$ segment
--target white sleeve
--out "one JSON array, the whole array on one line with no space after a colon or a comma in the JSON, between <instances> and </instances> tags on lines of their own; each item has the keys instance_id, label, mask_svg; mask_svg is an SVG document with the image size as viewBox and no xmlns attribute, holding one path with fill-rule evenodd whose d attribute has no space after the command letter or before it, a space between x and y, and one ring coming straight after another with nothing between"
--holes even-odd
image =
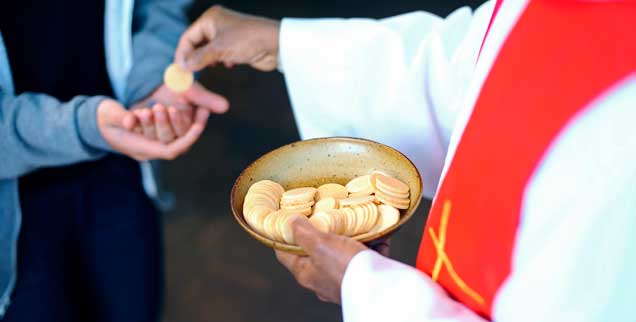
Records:
<instances>
[{"instance_id":1,"label":"white sleeve","mask_svg":"<svg viewBox=\"0 0 636 322\"><path fill-rule=\"evenodd\" d=\"M486 322L482 318L466 307L450 298L444 290L427 275L412 267L384 257L371 250L365 250L354 257L347 268L341 287L341 298L344 322L384 322L388 321L401 322Z\"/></svg>"},{"instance_id":2,"label":"white sleeve","mask_svg":"<svg viewBox=\"0 0 636 322\"><path fill-rule=\"evenodd\" d=\"M607 321L636 321L636 162L636 133L634 129L636 93L636 75L632 75L594 102L577 116L555 141L528 186L523 204L521 230L515 245L512 273L495 299L494 320L503 322L568 321L586 322Z\"/></svg>"},{"instance_id":3,"label":"white sleeve","mask_svg":"<svg viewBox=\"0 0 636 322\"><path fill-rule=\"evenodd\" d=\"M433 197L441 172L456 114L472 77L479 48L493 9L493 1L488 1L473 14L468 7L459 9L444 19L426 12L415 12L381 20L361 19L284 19L280 30L280 64L285 77L297 123L302 139L331 136L352 136L375 140L391 146L406 154L418 167L423 176L425 197Z\"/></svg>"}]
</instances>

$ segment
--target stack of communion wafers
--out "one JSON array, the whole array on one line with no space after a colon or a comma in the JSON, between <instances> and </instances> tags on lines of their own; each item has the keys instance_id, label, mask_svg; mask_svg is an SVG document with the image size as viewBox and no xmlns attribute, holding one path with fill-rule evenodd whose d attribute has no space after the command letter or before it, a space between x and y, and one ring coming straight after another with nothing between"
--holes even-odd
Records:
<instances>
[{"instance_id":1,"label":"stack of communion wafers","mask_svg":"<svg viewBox=\"0 0 636 322\"><path fill-rule=\"evenodd\" d=\"M243 214L247 223L260 233L276 241L295 244L290 224L295 217L302 216L308 217L311 224L321 231L359 238L384 231L397 223L400 217L399 209L408 209L410 205L409 188L405 183L382 172L376 171L371 174L355 178L344 186L336 183L324 184L317 188L307 187L285 190L281 185L273 181L265 180L254 183L246 193L243 209Z\"/></svg>"}]
</instances>

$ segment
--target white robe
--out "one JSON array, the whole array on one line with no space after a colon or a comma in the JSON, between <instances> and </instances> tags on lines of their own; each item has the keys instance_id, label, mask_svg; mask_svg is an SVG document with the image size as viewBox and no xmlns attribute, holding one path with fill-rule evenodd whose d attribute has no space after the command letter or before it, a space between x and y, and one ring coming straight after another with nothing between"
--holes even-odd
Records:
<instances>
[{"instance_id":1,"label":"white robe","mask_svg":"<svg viewBox=\"0 0 636 322\"><path fill-rule=\"evenodd\" d=\"M400 150L413 160L423 175L425 196L433 197L470 115L482 85L503 42L527 4L525 0L506 0L503 4L491 29L477 65L477 55L494 7L494 1L488 2L472 13L469 8L460 8L444 19L425 12L416 12L381 20L361 19L283 19L280 36L280 59L302 139L330 136L352 136L376 140ZM569 124L553 145L530 182L524 196L520 226L513 255L512 272L494 299L493 320L502 322L543 321L636 321L636 129L636 71L594 101ZM347 269L341 288L343 317L346 322L401 321L484 321L452 298L426 275L414 268L383 257L369 250L355 256Z\"/></svg>"}]
</instances>

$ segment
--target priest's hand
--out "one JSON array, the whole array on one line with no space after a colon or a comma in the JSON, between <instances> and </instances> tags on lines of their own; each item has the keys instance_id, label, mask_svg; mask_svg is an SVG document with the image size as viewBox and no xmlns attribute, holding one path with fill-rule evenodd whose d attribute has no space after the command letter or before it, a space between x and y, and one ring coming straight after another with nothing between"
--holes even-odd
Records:
<instances>
[{"instance_id":1,"label":"priest's hand","mask_svg":"<svg viewBox=\"0 0 636 322\"><path fill-rule=\"evenodd\" d=\"M185 134L181 137L168 144L155 140L151 140L140 134L133 132L139 121L133 113L127 110L118 102L110 99L106 99L100 103L97 109L97 125L101 134L104 139L112 148L137 160L160 159L166 159L171 160L186 152L198 139L202 133L206 125L209 113L208 109L198 109L193 116L193 122Z\"/></svg>"},{"instance_id":2,"label":"priest's hand","mask_svg":"<svg viewBox=\"0 0 636 322\"><path fill-rule=\"evenodd\" d=\"M367 248L361 243L347 237L320 232L312 226L306 218L302 217L291 222L295 242L309 255L306 257L295 255L280 251L276 251L277 258L294 276L300 285L316 293L320 300L339 304L341 299L340 294L341 285L344 274L349 263L354 256Z\"/></svg>"},{"instance_id":3,"label":"priest's hand","mask_svg":"<svg viewBox=\"0 0 636 322\"><path fill-rule=\"evenodd\" d=\"M175 56L175 62L192 71L198 71L208 66L222 63L229 67L238 64L248 64L254 68L264 71L274 70L278 66L279 34L280 25L279 21L243 14L218 6L214 6L209 9L191 25L181 37Z\"/></svg>"},{"instance_id":4,"label":"priest's hand","mask_svg":"<svg viewBox=\"0 0 636 322\"><path fill-rule=\"evenodd\" d=\"M161 86L145 99L132 106L131 110L137 118L139 122L134 131L152 140L158 140L164 143L169 143L183 136L187 133L193 122L194 115L197 109L205 109L212 113L219 114L224 113L228 110L229 104L225 98L208 90L199 83L195 82L192 87L183 93L176 93L164 85Z\"/></svg>"}]
</instances>

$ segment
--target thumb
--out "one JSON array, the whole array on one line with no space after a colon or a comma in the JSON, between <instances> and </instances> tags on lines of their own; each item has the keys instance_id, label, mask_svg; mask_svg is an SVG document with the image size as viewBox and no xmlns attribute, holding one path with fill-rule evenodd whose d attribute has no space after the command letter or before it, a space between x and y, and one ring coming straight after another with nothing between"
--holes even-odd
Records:
<instances>
[{"instance_id":1,"label":"thumb","mask_svg":"<svg viewBox=\"0 0 636 322\"><path fill-rule=\"evenodd\" d=\"M191 71L200 71L206 67L215 65L221 61L221 53L218 46L212 42L202 46L194 49L188 54L184 54L184 58L181 59L185 64L186 68Z\"/></svg>"},{"instance_id":2,"label":"thumb","mask_svg":"<svg viewBox=\"0 0 636 322\"><path fill-rule=\"evenodd\" d=\"M229 108L229 102L224 97L214 93L210 91L197 82L195 82L184 94L187 100L191 102L192 104L205 109L213 113L220 114L227 112Z\"/></svg>"},{"instance_id":3,"label":"thumb","mask_svg":"<svg viewBox=\"0 0 636 322\"><path fill-rule=\"evenodd\" d=\"M119 128L128 129L133 127L135 123L135 117L120 104L116 101L112 100L104 100L100 105L98 114L102 120L103 124L110 127L115 127Z\"/></svg>"},{"instance_id":4,"label":"thumb","mask_svg":"<svg viewBox=\"0 0 636 322\"><path fill-rule=\"evenodd\" d=\"M318 230L309 222L307 218L303 216L300 216L291 222L291 227L295 242L310 256L319 251L325 237L325 233Z\"/></svg>"}]
</instances>

